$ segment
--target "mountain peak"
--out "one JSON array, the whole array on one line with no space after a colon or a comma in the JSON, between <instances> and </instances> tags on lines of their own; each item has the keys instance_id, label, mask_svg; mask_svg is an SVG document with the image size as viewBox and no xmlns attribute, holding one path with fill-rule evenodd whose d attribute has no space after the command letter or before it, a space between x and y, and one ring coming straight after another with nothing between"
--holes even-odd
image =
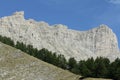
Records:
<instances>
[{"instance_id":1,"label":"mountain peak","mask_svg":"<svg viewBox=\"0 0 120 80\"><path fill-rule=\"evenodd\" d=\"M118 45L117 38L112 29L108 27L109 26L103 24L96 28L92 29L88 31L81 32L69 29L67 29L67 26L61 24L53 25L52 26L54 28L49 28L51 27L50 25L45 22L38 22L32 19L26 20L24 18L24 12L22 11L19 12L15 12L12 16L4 17L4 20L2 17L0 24L0 35L8 37L10 37L14 42L19 41L23 42L24 44L28 44L33 45L33 47L40 49L45 48L51 51L55 52L59 54L63 54L66 58L67 59L71 57L75 57L76 60L85 59L92 57L94 58L98 56L102 56L107 57L111 59L111 60L116 59L110 56L110 58L109 55L118 54L119 50ZM73 52L74 54L74 55L72 54Z\"/></svg>"},{"instance_id":2,"label":"mountain peak","mask_svg":"<svg viewBox=\"0 0 120 80\"><path fill-rule=\"evenodd\" d=\"M105 24L101 24L100 26L99 24L99 27L92 29L98 32L102 32L106 33L110 34L108 33L113 33L112 29L106 25Z\"/></svg>"},{"instance_id":3,"label":"mountain peak","mask_svg":"<svg viewBox=\"0 0 120 80\"><path fill-rule=\"evenodd\" d=\"M13 13L13 15L19 15L20 17L20 15L23 16L24 16L24 11L21 11Z\"/></svg>"},{"instance_id":4,"label":"mountain peak","mask_svg":"<svg viewBox=\"0 0 120 80\"><path fill-rule=\"evenodd\" d=\"M102 24L98 27L101 29L109 29L107 30L111 29L111 28L104 24Z\"/></svg>"},{"instance_id":5,"label":"mountain peak","mask_svg":"<svg viewBox=\"0 0 120 80\"><path fill-rule=\"evenodd\" d=\"M20 20L18 21L25 20L24 17L24 11L21 11L13 13L12 17L11 15L12 19L14 18L16 20Z\"/></svg>"}]
</instances>

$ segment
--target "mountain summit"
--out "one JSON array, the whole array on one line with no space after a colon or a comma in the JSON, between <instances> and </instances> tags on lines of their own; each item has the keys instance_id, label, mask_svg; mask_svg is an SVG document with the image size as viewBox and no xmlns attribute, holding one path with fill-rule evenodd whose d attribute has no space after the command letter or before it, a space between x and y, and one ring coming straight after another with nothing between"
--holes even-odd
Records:
<instances>
[{"instance_id":1,"label":"mountain summit","mask_svg":"<svg viewBox=\"0 0 120 80\"><path fill-rule=\"evenodd\" d=\"M99 27L86 31L78 31L72 30L67 28L67 26L60 24L54 25L50 25L44 21L38 22L32 19L30 19L26 20L24 17L24 13L22 10L21 12L17 12L12 15L13 16L2 17L0 20L0 35L4 36L9 37L16 43L16 41L22 42L25 44L29 44L33 45L33 47L40 49L45 48L49 50L50 51L55 52L59 54L63 54L67 59L71 57L75 57L77 60L86 59L92 57L96 58L98 56L108 57L110 60L114 60L115 58L120 57L117 38L115 34L113 32L108 26L104 25L100 25Z\"/></svg>"}]
</instances>

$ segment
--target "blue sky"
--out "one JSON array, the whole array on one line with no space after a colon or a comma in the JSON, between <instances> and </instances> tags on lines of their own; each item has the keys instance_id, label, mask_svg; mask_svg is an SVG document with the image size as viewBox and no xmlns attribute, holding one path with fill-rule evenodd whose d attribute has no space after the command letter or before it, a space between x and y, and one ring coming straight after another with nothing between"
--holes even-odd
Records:
<instances>
[{"instance_id":1,"label":"blue sky","mask_svg":"<svg viewBox=\"0 0 120 80\"><path fill-rule=\"evenodd\" d=\"M118 38L119 44L120 45L120 9L120 0L0 0L0 17L1 17L5 16L10 15L14 12L19 11L24 11L25 13L25 19L32 18L38 21L44 21L50 24L50 25L55 24L63 24L68 26L68 28L78 30L87 30L98 26L101 24L105 24L112 28L115 33L116 33Z\"/></svg>"}]
</instances>

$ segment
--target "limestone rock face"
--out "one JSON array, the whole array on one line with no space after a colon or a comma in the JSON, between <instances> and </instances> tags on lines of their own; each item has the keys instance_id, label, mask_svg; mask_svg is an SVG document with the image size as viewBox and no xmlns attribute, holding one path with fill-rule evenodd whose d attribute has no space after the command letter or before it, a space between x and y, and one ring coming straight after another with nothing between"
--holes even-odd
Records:
<instances>
[{"instance_id":1,"label":"limestone rock face","mask_svg":"<svg viewBox=\"0 0 120 80\"><path fill-rule=\"evenodd\" d=\"M117 57L120 57L120 56L117 39L115 34L113 32L108 26L104 25L100 25L99 27L86 31L78 31L72 30L67 28L67 26L61 24L53 25L52 26L45 22L44 21L38 22L32 19L26 20L24 18L24 12L17 12L10 16L6 17L2 17L0 20L0 35L8 37L15 41L13 42L19 41L24 43L33 45L33 47L40 49L45 48L51 51L55 52L59 54L63 54L67 59L71 57L75 57L77 60L86 59L90 57L94 57L95 58L98 56L102 56L110 58L112 60L113 60Z\"/></svg>"}]
</instances>

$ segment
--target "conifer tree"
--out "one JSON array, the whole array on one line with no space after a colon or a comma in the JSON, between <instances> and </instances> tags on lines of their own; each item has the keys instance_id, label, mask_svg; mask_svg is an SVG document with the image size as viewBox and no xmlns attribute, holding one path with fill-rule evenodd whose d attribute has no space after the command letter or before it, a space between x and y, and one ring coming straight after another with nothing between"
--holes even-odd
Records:
<instances>
[{"instance_id":1,"label":"conifer tree","mask_svg":"<svg viewBox=\"0 0 120 80\"><path fill-rule=\"evenodd\" d=\"M88 69L86 65L86 61L81 61L80 60L79 65L80 74L84 76L85 77L90 77L91 73L92 74L90 70Z\"/></svg>"},{"instance_id":2,"label":"conifer tree","mask_svg":"<svg viewBox=\"0 0 120 80\"><path fill-rule=\"evenodd\" d=\"M70 71L72 71L70 70L74 68L74 67L77 63L75 59L74 58L70 58L68 61L68 66Z\"/></svg>"}]
</instances>

